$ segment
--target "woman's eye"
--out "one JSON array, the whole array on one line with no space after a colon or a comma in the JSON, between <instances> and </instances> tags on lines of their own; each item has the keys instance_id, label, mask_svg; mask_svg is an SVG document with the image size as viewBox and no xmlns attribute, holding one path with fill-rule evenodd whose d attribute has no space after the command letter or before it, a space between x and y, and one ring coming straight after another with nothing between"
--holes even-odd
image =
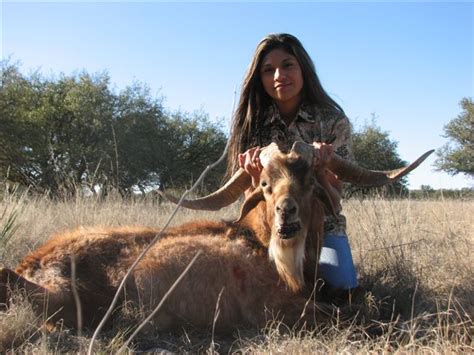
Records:
<instances>
[{"instance_id":1,"label":"woman's eye","mask_svg":"<svg viewBox=\"0 0 474 355\"><path fill-rule=\"evenodd\" d=\"M266 187L267 186L267 182L266 181L262 181L261 184L262 187Z\"/></svg>"}]
</instances>

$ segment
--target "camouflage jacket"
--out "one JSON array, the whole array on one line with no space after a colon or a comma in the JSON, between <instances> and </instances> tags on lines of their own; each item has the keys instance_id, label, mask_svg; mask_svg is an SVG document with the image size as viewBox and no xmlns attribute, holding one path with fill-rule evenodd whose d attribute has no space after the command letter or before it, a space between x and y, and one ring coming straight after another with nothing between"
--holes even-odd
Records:
<instances>
[{"instance_id":1,"label":"camouflage jacket","mask_svg":"<svg viewBox=\"0 0 474 355\"><path fill-rule=\"evenodd\" d=\"M336 153L343 158L353 161L351 133L351 125L347 117L341 112L334 110L324 110L312 105L302 104L298 112L296 117L288 127L284 122L276 105L273 105L268 108L263 121L256 130L256 134L252 138L248 147L257 146L264 146L273 142L277 143L281 151L288 151L296 140L301 140L307 143L320 142L329 143L333 145ZM345 233L346 227L346 219L340 212L336 217L332 216L326 216L324 226L325 234L336 234Z\"/></svg>"}]
</instances>

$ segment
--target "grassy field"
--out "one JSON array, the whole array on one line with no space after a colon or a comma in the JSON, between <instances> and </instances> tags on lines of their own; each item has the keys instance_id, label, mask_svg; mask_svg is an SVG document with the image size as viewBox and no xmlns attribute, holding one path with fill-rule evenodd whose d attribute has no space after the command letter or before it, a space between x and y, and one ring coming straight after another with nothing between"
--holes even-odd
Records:
<instances>
[{"instance_id":1,"label":"grassy field","mask_svg":"<svg viewBox=\"0 0 474 355\"><path fill-rule=\"evenodd\" d=\"M348 221L348 230L361 284L367 291L357 309L358 313L352 322L332 325L317 332L294 331L272 323L263 331L244 330L231 336L223 336L190 332L174 334L158 334L154 337L138 338L134 345L135 349L204 352L270 352L277 353L350 352L457 353L474 351L474 201L440 201L386 200L372 199L363 201L353 200L345 202L343 209ZM0 203L0 263L12 268L31 250L38 246L53 233L80 226L102 225L107 226L140 225L155 227L162 226L174 207L167 204L159 205L147 200L129 201L111 197L105 202L82 198L68 202L53 202L45 198L6 196ZM81 337L67 328L50 333L42 327L42 318L35 315L19 293L8 311L0 314L0 353L9 351L39 353L84 352L88 345L91 334L85 332ZM232 206L217 213L182 210L171 224L175 225L195 218L229 219L238 215L237 206ZM97 343L97 351L113 353L121 346L127 328L119 325L111 332L105 333Z\"/></svg>"}]
</instances>

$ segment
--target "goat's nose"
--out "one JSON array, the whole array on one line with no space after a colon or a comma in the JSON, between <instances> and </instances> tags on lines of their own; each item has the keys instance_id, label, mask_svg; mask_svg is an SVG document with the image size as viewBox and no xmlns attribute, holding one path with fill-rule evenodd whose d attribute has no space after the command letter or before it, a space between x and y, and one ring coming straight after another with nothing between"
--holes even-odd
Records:
<instances>
[{"instance_id":1,"label":"goat's nose","mask_svg":"<svg viewBox=\"0 0 474 355\"><path fill-rule=\"evenodd\" d=\"M292 199L285 199L281 201L276 205L276 211L282 218L287 219L292 217L296 215L298 209L297 206L296 202Z\"/></svg>"}]
</instances>

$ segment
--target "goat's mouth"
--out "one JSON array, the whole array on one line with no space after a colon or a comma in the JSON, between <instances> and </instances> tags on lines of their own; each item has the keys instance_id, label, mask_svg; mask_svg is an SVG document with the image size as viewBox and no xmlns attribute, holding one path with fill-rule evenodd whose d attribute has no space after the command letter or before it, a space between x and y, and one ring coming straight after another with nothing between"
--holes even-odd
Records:
<instances>
[{"instance_id":1,"label":"goat's mouth","mask_svg":"<svg viewBox=\"0 0 474 355\"><path fill-rule=\"evenodd\" d=\"M299 222L296 222L292 223L288 223L280 224L277 228L277 232L278 236L282 239L288 239L293 238L298 231L300 231L301 227L301 226Z\"/></svg>"}]
</instances>

